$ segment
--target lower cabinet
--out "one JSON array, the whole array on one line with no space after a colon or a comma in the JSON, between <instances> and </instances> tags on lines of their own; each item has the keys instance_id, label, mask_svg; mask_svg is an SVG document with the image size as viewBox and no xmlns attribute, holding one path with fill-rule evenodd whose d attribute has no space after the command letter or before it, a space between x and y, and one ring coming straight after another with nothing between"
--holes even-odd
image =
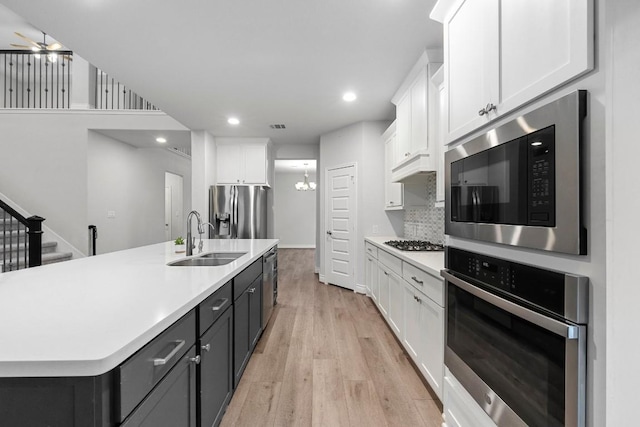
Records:
<instances>
[{"instance_id":1,"label":"lower cabinet","mask_svg":"<svg viewBox=\"0 0 640 427\"><path fill-rule=\"evenodd\" d=\"M195 348L193 346L185 356L172 369L167 375L142 402L130 416L121 425L125 427L144 427L175 426L196 427L196 365L198 361Z\"/></svg>"},{"instance_id":2,"label":"lower cabinet","mask_svg":"<svg viewBox=\"0 0 640 427\"><path fill-rule=\"evenodd\" d=\"M236 387L245 369L254 348L261 334L262 312L262 303L261 299L262 291L262 277L260 276L251 283L234 301L234 388Z\"/></svg>"},{"instance_id":3,"label":"lower cabinet","mask_svg":"<svg viewBox=\"0 0 640 427\"><path fill-rule=\"evenodd\" d=\"M442 400L444 371L444 314L443 299L444 285L441 279L383 250L378 247L378 260L367 254L365 259L367 283L371 288L371 297L390 327L420 371L438 397Z\"/></svg>"},{"instance_id":4,"label":"lower cabinet","mask_svg":"<svg viewBox=\"0 0 640 427\"><path fill-rule=\"evenodd\" d=\"M199 427L210 427L219 425L231 398L233 393L233 308L229 307L201 337L199 342L201 357L198 373L200 393L198 403L201 422Z\"/></svg>"},{"instance_id":5,"label":"lower cabinet","mask_svg":"<svg viewBox=\"0 0 640 427\"><path fill-rule=\"evenodd\" d=\"M446 369L444 382L443 403L444 411L442 427L497 427L493 421L475 401L450 372Z\"/></svg>"}]
</instances>

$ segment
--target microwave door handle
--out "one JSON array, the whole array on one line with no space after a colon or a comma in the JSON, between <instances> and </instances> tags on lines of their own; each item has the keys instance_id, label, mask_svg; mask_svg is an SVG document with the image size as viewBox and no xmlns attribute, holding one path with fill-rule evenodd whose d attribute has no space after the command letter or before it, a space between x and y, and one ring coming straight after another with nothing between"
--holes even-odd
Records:
<instances>
[{"instance_id":1,"label":"microwave door handle","mask_svg":"<svg viewBox=\"0 0 640 427\"><path fill-rule=\"evenodd\" d=\"M440 274L445 280L471 294L518 317L528 321L534 324L566 339L578 339L580 326L567 324L528 309L477 287L451 274L449 269L443 269Z\"/></svg>"}]
</instances>

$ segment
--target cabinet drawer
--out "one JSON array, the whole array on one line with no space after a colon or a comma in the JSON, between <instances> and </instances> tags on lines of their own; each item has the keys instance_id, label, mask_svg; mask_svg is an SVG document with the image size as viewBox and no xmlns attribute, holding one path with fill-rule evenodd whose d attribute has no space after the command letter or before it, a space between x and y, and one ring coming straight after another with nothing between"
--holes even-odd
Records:
<instances>
[{"instance_id":1,"label":"cabinet drawer","mask_svg":"<svg viewBox=\"0 0 640 427\"><path fill-rule=\"evenodd\" d=\"M236 276L233 281L233 299L236 300L251 284L254 280L262 274L262 257L253 263L248 267Z\"/></svg>"},{"instance_id":2,"label":"cabinet drawer","mask_svg":"<svg viewBox=\"0 0 640 427\"><path fill-rule=\"evenodd\" d=\"M229 281L215 292L199 305L199 335L201 335L232 305L232 282Z\"/></svg>"},{"instance_id":3,"label":"cabinet drawer","mask_svg":"<svg viewBox=\"0 0 640 427\"><path fill-rule=\"evenodd\" d=\"M403 271L402 275L405 280L440 306L444 307L444 285L442 280L404 261L403 266Z\"/></svg>"},{"instance_id":4,"label":"cabinet drawer","mask_svg":"<svg viewBox=\"0 0 640 427\"><path fill-rule=\"evenodd\" d=\"M175 364L179 362L190 348L195 344L196 336L196 321L195 310L194 309L163 332L117 368L117 378L119 385L119 389L117 402L118 420L122 422L153 388L171 369Z\"/></svg>"},{"instance_id":5,"label":"cabinet drawer","mask_svg":"<svg viewBox=\"0 0 640 427\"><path fill-rule=\"evenodd\" d=\"M378 261L387 267L399 276L402 276L402 260L382 250L379 250L378 253Z\"/></svg>"},{"instance_id":6,"label":"cabinet drawer","mask_svg":"<svg viewBox=\"0 0 640 427\"><path fill-rule=\"evenodd\" d=\"M366 253L370 255L374 258L377 259L378 257L378 248L374 245L368 242L365 242L365 247Z\"/></svg>"}]
</instances>

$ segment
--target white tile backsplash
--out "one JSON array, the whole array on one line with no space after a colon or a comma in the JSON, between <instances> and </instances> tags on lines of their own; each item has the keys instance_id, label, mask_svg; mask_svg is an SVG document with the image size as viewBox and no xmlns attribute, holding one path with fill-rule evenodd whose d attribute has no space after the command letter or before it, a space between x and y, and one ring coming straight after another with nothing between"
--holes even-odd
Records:
<instances>
[{"instance_id":1,"label":"white tile backsplash","mask_svg":"<svg viewBox=\"0 0 640 427\"><path fill-rule=\"evenodd\" d=\"M404 237L407 239L414 239L427 240L436 243L444 244L444 208L438 208L434 207L436 200L436 174L431 174L427 179L425 191L426 202L426 206L422 207L409 207L405 209L404 228Z\"/></svg>"}]
</instances>

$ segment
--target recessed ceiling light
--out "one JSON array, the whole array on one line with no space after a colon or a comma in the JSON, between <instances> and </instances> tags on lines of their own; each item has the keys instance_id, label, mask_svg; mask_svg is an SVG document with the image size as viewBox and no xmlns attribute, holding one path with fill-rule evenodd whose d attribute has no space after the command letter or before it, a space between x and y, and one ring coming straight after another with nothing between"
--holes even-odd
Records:
<instances>
[{"instance_id":1,"label":"recessed ceiling light","mask_svg":"<svg viewBox=\"0 0 640 427\"><path fill-rule=\"evenodd\" d=\"M240 123L239 119L234 117L230 117L228 120L228 123L232 125L238 125Z\"/></svg>"},{"instance_id":2,"label":"recessed ceiling light","mask_svg":"<svg viewBox=\"0 0 640 427\"><path fill-rule=\"evenodd\" d=\"M166 143L167 141L167 139L163 137L157 137L156 140L156 142L161 143Z\"/></svg>"},{"instance_id":3,"label":"recessed ceiling light","mask_svg":"<svg viewBox=\"0 0 640 427\"><path fill-rule=\"evenodd\" d=\"M351 102L357 99L357 97L355 93L351 92L348 92L343 95L343 100L347 102Z\"/></svg>"}]
</instances>

